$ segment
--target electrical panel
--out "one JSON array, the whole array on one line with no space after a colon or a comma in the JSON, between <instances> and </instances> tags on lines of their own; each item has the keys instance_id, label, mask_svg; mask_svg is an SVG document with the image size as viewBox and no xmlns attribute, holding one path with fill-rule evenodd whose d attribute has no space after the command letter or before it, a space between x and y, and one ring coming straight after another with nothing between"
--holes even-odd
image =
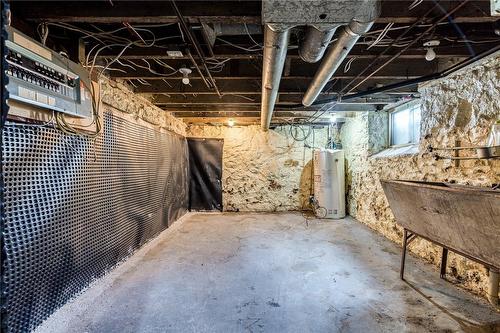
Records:
<instances>
[{"instance_id":1,"label":"electrical panel","mask_svg":"<svg viewBox=\"0 0 500 333\"><path fill-rule=\"evenodd\" d=\"M91 83L88 73L83 67L71 61L65 57L51 50L14 29L8 27L8 40L6 41L7 55L6 59L7 63L6 73L9 78L7 89L9 93L9 100L13 100L43 109L59 112L82 118L93 117Z\"/></svg>"}]
</instances>

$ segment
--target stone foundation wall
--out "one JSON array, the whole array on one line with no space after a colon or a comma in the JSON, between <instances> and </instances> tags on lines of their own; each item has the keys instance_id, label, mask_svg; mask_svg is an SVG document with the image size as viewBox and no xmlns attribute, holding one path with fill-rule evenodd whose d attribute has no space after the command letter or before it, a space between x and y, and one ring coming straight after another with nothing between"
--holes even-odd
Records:
<instances>
[{"instance_id":1,"label":"stone foundation wall","mask_svg":"<svg viewBox=\"0 0 500 333\"><path fill-rule=\"evenodd\" d=\"M500 182L500 160L478 160L462 161L458 167L451 160L435 160L425 149L430 145L437 147L453 147L456 140L460 140L462 146L476 146L485 144L492 124L500 117L500 57L489 59L441 81L429 84L421 88L422 102L422 113L420 143L415 149L416 153L386 157L378 157L372 154L387 146L387 114L383 112L377 114L363 115L348 119L341 132L342 143L346 151L347 167L348 213L395 242L402 242L402 230L396 223L380 184L379 179L398 179L453 182L472 185L489 187ZM457 255L450 254L447 273L460 285L483 296L487 288L487 272L482 266ZM410 251L434 264L439 265L441 248L419 239L410 245Z\"/></svg>"},{"instance_id":2,"label":"stone foundation wall","mask_svg":"<svg viewBox=\"0 0 500 333\"><path fill-rule=\"evenodd\" d=\"M117 81L106 79L102 79L100 88L102 103L106 111L110 111L115 113L121 117L147 127L153 128L160 131L170 131L185 136L186 132L186 124L180 119L174 117L170 113L159 108L143 97L134 93L125 85Z\"/></svg>"},{"instance_id":3,"label":"stone foundation wall","mask_svg":"<svg viewBox=\"0 0 500 333\"><path fill-rule=\"evenodd\" d=\"M192 125L187 128L187 136L193 137L216 138L224 138L223 163L223 205L225 211L277 211L300 210L306 207L309 195L311 172L311 167L313 136L315 147L325 147L327 140L327 129L316 129L305 142L294 140L290 134L290 127L286 126L264 132L257 126L228 127L224 126L208 126Z\"/></svg>"}]
</instances>

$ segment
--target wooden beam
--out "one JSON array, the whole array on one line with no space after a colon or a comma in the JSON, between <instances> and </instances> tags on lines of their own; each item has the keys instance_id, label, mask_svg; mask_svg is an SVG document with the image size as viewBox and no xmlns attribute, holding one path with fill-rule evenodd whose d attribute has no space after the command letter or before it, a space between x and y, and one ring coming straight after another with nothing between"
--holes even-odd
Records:
<instances>
[{"instance_id":1,"label":"wooden beam","mask_svg":"<svg viewBox=\"0 0 500 333\"><path fill-rule=\"evenodd\" d=\"M381 70L375 75L382 81L384 77L396 79L403 78L401 79L416 77L431 74L440 69L449 67L458 61L456 58L438 59L428 63L423 57L414 59L397 59ZM121 79L129 79L138 78L155 80L159 82L150 82L154 85L159 85L162 79L169 80L173 80L180 75L174 73L172 76L172 69L163 67L157 64L153 61L149 61L149 65L153 68L154 73L142 68L138 67L134 70L116 63L111 66L112 69L118 69L122 71L109 71L109 75L114 78ZM250 77L258 78L259 83L249 78L249 82L255 83L260 85L260 79L262 74L261 63L261 59L256 63L245 63L240 60L227 61L224 67L214 74L220 77ZM321 63L305 63L299 60L293 60L290 70L290 77L313 77ZM345 60L337 72L338 79L349 79L359 73L374 60L371 59L361 58L353 61L350 65L350 69L344 73L345 66L348 60ZM168 62L168 65L176 69L190 65L184 60L173 60ZM146 62L136 60L131 62L139 65L146 66ZM195 78L199 76L195 73L191 73L191 77ZM146 91L152 92L152 89L146 89ZM176 88L181 89L177 84ZM381 64L383 60L377 62ZM198 89L204 91L207 89Z\"/></svg>"},{"instance_id":2,"label":"wooden beam","mask_svg":"<svg viewBox=\"0 0 500 333\"><path fill-rule=\"evenodd\" d=\"M424 1L410 11L409 8L413 1L405 1L383 0L381 6L381 12L380 17L375 21L378 23L394 23L407 24L416 22L427 12L433 8L430 19L444 16L446 11L447 13L460 4L461 0L440 0L439 4L445 12L440 10L433 1ZM480 0L478 1L471 1L465 6L459 10L453 15L452 19L455 23L488 22L494 22L497 18L490 16L490 0Z\"/></svg>"},{"instance_id":3,"label":"wooden beam","mask_svg":"<svg viewBox=\"0 0 500 333\"><path fill-rule=\"evenodd\" d=\"M178 95L185 96L193 96L198 95L196 96L209 95L218 95L214 92L207 91L203 92L173 92L158 94L150 94L152 98L160 99L165 98L170 98L170 96L174 96ZM238 91L234 92L223 94L223 96L228 95L243 95L247 96L248 95L252 96L252 95L256 96L261 94L261 91ZM385 95L399 95L418 94L418 91L414 90L407 89L406 91L390 91L385 93ZM279 92L279 96L296 95L302 95L305 93L296 91L292 92L290 91L286 92ZM334 92L323 92L320 96L335 96L338 95Z\"/></svg>"},{"instance_id":4,"label":"wooden beam","mask_svg":"<svg viewBox=\"0 0 500 333\"><path fill-rule=\"evenodd\" d=\"M147 85L140 85L133 89L137 94L153 94L170 95L177 94L190 95L203 94L203 92L213 93L215 91L207 89L201 80L192 80L189 86L185 85L180 82L167 84L163 81L153 80ZM217 84L222 94L237 94L241 95L248 94L260 94L261 90L261 79L253 80L225 80L217 81ZM280 83L280 93L304 93L307 89L310 82L307 80L282 80ZM387 85L401 80L391 78L389 79L383 79L368 81L364 83L360 90L367 88L372 88L379 84ZM345 82L341 80L335 80L335 76L325 91L337 91L342 87ZM408 77L415 77L411 73ZM427 74L433 73L429 71Z\"/></svg>"},{"instance_id":5,"label":"wooden beam","mask_svg":"<svg viewBox=\"0 0 500 333\"><path fill-rule=\"evenodd\" d=\"M51 22L78 23L93 23L108 24L126 22L134 24L161 24L178 23L177 16L115 16L111 17L93 16L77 16L67 15L61 16L45 15L41 17L27 17L28 21L42 22L40 21ZM201 22L208 23L245 24L260 24L261 20L260 16L208 16L199 15L195 16L186 16L185 18L188 23L196 24ZM375 22L385 24L390 23L411 24L420 20L416 17L410 16L388 16L386 17L379 17ZM474 16L456 17L454 20L455 23L482 23L495 22L497 18L490 16Z\"/></svg>"},{"instance_id":6,"label":"wooden beam","mask_svg":"<svg viewBox=\"0 0 500 333\"><path fill-rule=\"evenodd\" d=\"M249 125L260 125L260 115L256 114L241 116L235 116L225 115L221 115L212 117L185 117L181 118L185 123L193 125L200 124L228 125L227 124L228 119L232 119L235 120L235 127ZM317 118L312 118L307 115L273 115L271 122L271 127L280 125L284 125L288 124L290 120L306 120L310 121L314 123L324 123L329 121L329 114L327 113Z\"/></svg>"},{"instance_id":7,"label":"wooden beam","mask_svg":"<svg viewBox=\"0 0 500 333\"><path fill-rule=\"evenodd\" d=\"M165 48L131 48L126 50L119 58L123 60L157 59L170 60L189 60L189 56L174 57L167 55L167 50L182 50L186 47L182 45L172 45ZM222 60L228 59L237 60L245 60L249 61L256 60L261 61L262 57L262 51L250 53L224 45L217 45L214 47L215 59ZM469 50L463 43L450 45L443 42L443 44L434 48L437 58L447 58L466 57L470 56ZM366 45L356 45L347 56L348 59L352 58L365 59L374 59L380 53L380 49L374 49L366 50ZM404 54L399 57L399 59L423 59L427 50L421 46L410 49ZM98 60L113 59L122 51L122 47L115 49L107 49L102 51L97 58ZM478 53L488 50L492 46L485 44L473 44L474 50ZM290 50L286 57L293 60L300 60L297 50ZM382 59L386 59L392 57L396 50L380 57ZM242 48L250 46L245 44L241 44ZM195 55L194 59L199 59Z\"/></svg>"},{"instance_id":8,"label":"wooden beam","mask_svg":"<svg viewBox=\"0 0 500 333\"><path fill-rule=\"evenodd\" d=\"M110 72L110 77L117 79L128 80L138 79L147 80L161 80L165 82L176 84L184 78L181 76L173 76L167 77L154 74L148 71L138 70L130 73ZM238 81L261 80L261 76L217 76L213 78L218 81ZM375 75L368 78L371 80L408 79L412 79L420 76L396 75ZM283 76L281 80L286 80L301 81L305 80L309 82L314 77L310 76ZM342 79L352 79L356 77L356 75L336 75L335 78ZM201 76L189 76L190 81L197 80L202 80ZM365 75L359 78L364 79Z\"/></svg>"},{"instance_id":9,"label":"wooden beam","mask_svg":"<svg viewBox=\"0 0 500 333\"><path fill-rule=\"evenodd\" d=\"M174 110L173 112L166 108L166 111L171 112L174 116L179 118L194 117L218 117L222 116L231 117L260 116L260 110L248 111L190 111ZM325 110L325 114L328 114L332 112L373 112L377 110L375 107L361 107L359 108L334 108ZM299 111L277 111L273 112L273 117L286 116L298 116L311 115L317 111L314 110L306 111L303 110Z\"/></svg>"},{"instance_id":10,"label":"wooden beam","mask_svg":"<svg viewBox=\"0 0 500 333\"><path fill-rule=\"evenodd\" d=\"M196 114L189 112L176 112L172 114L179 118L191 118L196 117L209 118L228 117L232 118L247 117L260 117L260 112L219 112L215 113L205 112L200 112ZM273 117L305 117L310 116L315 112L303 112L305 111L297 112L283 112L280 111L273 113Z\"/></svg>"},{"instance_id":11,"label":"wooden beam","mask_svg":"<svg viewBox=\"0 0 500 333\"><path fill-rule=\"evenodd\" d=\"M115 1L111 4L107 1L59 1L55 3L51 1L12 1L12 10L15 15L19 15L28 20L54 22L117 23L127 22L132 23L177 23L178 19L169 2L165 1ZM190 23L210 22L233 23L243 23L260 24L260 1L178 1L177 4L185 19Z\"/></svg>"},{"instance_id":12,"label":"wooden beam","mask_svg":"<svg viewBox=\"0 0 500 333\"><path fill-rule=\"evenodd\" d=\"M239 106L217 105L212 105L208 106L192 106L188 107L170 106L161 106L162 109L169 112L191 113L191 115L205 113L210 114L225 113L229 112L242 113L255 112L260 113L260 105L247 105ZM332 105L328 108L317 106L308 107L286 108L279 105L275 107L275 112L312 112L316 111L341 112L350 112L373 111L380 107L375 104L335 104L337 105Z\"/></svg>"},{"instance_id":13,"label":"wooden beam","mask_svg":"<svg viewBox=\"0 0 500 333\"><path fill-rule=\"evenodd\" d=\"M211 105L237 105L239 106L254 105L260 106L261 98L260 92L255 94L248 94L242 95L228 94L221 97L215 94L205 95L187 95L179 94L167 96L163 95L155 95L152 100L155 105L162 106L204 106L211 107ZM386 95L387 96L378 96L368 101L361 99L355 101L339 102L340 105L354 105L377 104L384 105L394 102L395 97ZM303 93L290 93L286 94L279 94L277 101L277 105L301 104ZM318 98L329 98L336 97L337 93L322 93Z\"/></svg>"},{"instance_id":14,"label":"wooden beam","mask_svg":"<svg viewBox=\"0 0 500 333\"><path fill-rule=\"evenodd\" d=\"M226 117L222 116L217 118L211 117L205 117L207 118L202 117L184 118L182 119L185 123L193 125L202 124L226 125L229 118L235 118L233 117ZM234 126L236 127L240 126L253 125L260 125L260 117L253 117L239 117L237 118ZM288 121L289 118L274 118L274 116L272 121L274 124L283 122Z\"/></svg>"},{"instance_id":15,"label":"wooden beam","mask_svg":"<svg viewBox=\"0 0 500 333\"><path fill-rule=\"evenodd\" d=\"M177 19L169 3L161 1L114 1L112 6L108 1L83 1L77 2L71 1L54 3L50 1L13 1L11 5L14 15L18 15L27 20L52 22L119 23L125 22L134 23L176 23ZM178 5L182 14L188 23L197 23L204 22L261 24L261 1L179 1ZM412 1L383 1L381 14L376 23L387 23L391 22L405 24L416 22L427 11L435 5L430 1L425 1L410 12L408 8ZM489 16L489 0L473 1L457 12L453 19L456 23L475 22L494 22L497 18ZM443 8L448 11L454 7L458 1L439 1ZM433 18L443 16L442 12L438 10L432 13Z\"/></svg>"}]
</instances>

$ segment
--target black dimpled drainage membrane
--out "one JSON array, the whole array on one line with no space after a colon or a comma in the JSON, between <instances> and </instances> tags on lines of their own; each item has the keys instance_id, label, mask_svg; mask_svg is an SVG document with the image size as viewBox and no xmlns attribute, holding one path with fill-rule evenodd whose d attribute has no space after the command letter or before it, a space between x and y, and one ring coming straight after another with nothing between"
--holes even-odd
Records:
<instances>
[{"instance_id":1,"label":"black dimpled drainage membrane","mask_svg":"<svg viewBox=\"0 0 500 333\"><path fill-rule=\"evenodd\" d=\"M4 262L7 314L5 318L9 332L29 332L93 280L100 277L122 259L166 228L186 211L188 187L188 162L186 139L174 134L164 134L131 123L106 113L104 119L104 133L96 140L66 135L56 130L40 127L16 125L5 126L3 134L4 146L3 161L5 188L4 244L7 258Z\"/></svg>"},{"instance_id":2,"label":"black dimpled drainage membrane","mask_svg":"<svg viewBox=\"0 0 500 333\"><path fill-rule=\"evenodd\" d=\"M4 272L4 264L6 256L3 244L3 234L4 199L3 163L0 163L0 332L6 331L6 323L3 319L6 317L5 306L6 299L5 295ZM0 70L0 148L0 152L3 152L3 141L1 133L3 129L5 119L8 112L8 107L7 103L8 93L6 89L8 78L4 70ZM6 68L6 51L5 42L7 38L7 33L5 29L8 15L8 5L6 1L0 0L0 68L2 69Z\"/></svg>"}]
</instances>

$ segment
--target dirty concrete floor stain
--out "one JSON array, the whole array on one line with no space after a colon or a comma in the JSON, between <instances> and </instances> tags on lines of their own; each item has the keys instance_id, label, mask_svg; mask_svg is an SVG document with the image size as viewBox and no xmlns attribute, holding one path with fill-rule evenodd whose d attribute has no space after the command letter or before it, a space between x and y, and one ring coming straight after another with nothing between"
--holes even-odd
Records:
<instances>
[{"instance_id":1,"label":"dirty concrete floor stain","mask_svg":"<svg viewBox=\"0 0 500 333\"><path fill-rule=\"evenodd\" d=\"M500 332L500 315L483 301L440 279L436 270L411 257L407 258L406 283L399 279L400 248L351 218L337 221L311 220L306 224L302 215L293 213L271 214L200 214L189 215L168 237L154 240L146 254L132 265L122 264L124 272L102 287L97 296L85 297L97 285L63 308L41 326L38 332L254 332Z\"/></svg>"}]
</instances>

